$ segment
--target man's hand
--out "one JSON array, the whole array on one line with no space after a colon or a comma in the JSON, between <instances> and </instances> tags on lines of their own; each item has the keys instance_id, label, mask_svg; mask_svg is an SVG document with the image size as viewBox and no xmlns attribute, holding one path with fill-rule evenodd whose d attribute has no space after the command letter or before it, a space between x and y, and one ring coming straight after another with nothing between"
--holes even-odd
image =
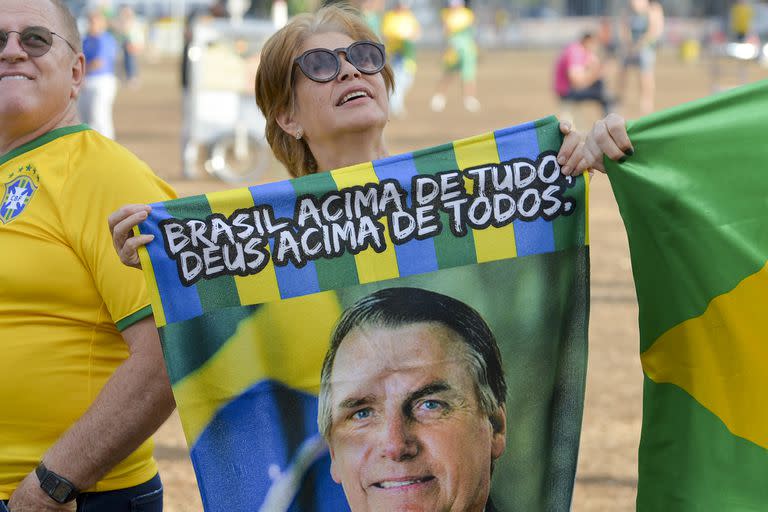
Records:
<instances>
[{"instance_id":1,"label":"man's hand","mask_svg":"<svg viewBox=\"0 0 768 512\"><path fill-rule=\"evenodd\" d=\"M76 500L65 504L59 504L44 492L40 486L40 482L34 470L21 482L10 498L8 505L9 512L74 512L76 509Z\"/></svg>"}]
</instances>

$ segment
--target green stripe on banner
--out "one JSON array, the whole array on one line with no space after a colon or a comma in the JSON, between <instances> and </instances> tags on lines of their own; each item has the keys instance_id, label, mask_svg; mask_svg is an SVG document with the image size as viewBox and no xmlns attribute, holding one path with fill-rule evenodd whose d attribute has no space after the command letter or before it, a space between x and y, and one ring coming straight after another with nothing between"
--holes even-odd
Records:
<instances>
[{"instance_id":1,"label":"green stripe on banner","mask_svg":"<svg viewBox=\"0 0 768 512\"><path fill-rule=\"evenodd\" d=\"M314 261L319 286L321 290L328 290L358 285L358 277L354 255L345 252L340 256L330 259L321 258ZM337 187L330 173L325 172L306 176L299 179L292 179L291 183L296 193L297 197L303 195L312 195L318 198L330 191L336 191Z\"/></svg>"},{"instance_id":2,"label":"green stripe on banner","mask_svg":"<svg viewBox=\"0 0 768 512\"><path fill-rule=\"evenodd\" d=\"M201 279L195 285L201 304L203 312L212 311L216 309L241 305L239 295L233 276L224 275L211 280L207 279ZM174 217L181 219L185 218L202 220L211 215L212 212L205 196L193 196L164 203L169 214Z\"/></svg>"},{"instance_id":3,"label":"green stripe on banner","mask_svg":"<svg viewBox=\"0 0 768 512\"><path fill-rule=\"evenodd\" d=\"M553 222L553 230L556 250L560 250L575 246L585 245L586 210L584 202L585 187L584 180L578 179L576 184L565 192L564 196L574 201L576 209L574 213L569 216L559 216ZM540 152L551 151L558 152L562 143L563 138L559 126L559 121L554 121L550 118L537 120L535 124Z\"/></svg>"},{"instance_id":4,"label":"green stripe on banner","mask_svg":"<svg viewBox=\"0 0 768 512\"><path fill-rule=\"evenodd\" d=\"M627 230L640 309L641 352L646 350L662 334L682 321L701 315L712 298L731 290L743 279L761 269L768 254L768 181L765 177L768 148L765 141L765 115L756 115L768 110L768 82L764 81L648 116L627 126L636 153L622 165L606 159L609 178Z\"/></svg>"},{"instance_id":5,"label":"green stripe on banner","mask_svg":"<svg viewBox=\"0 0 768 512\"><path fill-rule=\"evenodd\" d=\"M548 117L535 121L536 133L540 152L549 151L559 151L563 138L559 128L559 122L553 121L553 117Z\"/></svg>"},{"instance_id":6,"label":"green stripe on banner","mask_svg":"<svg viewBox=\"0 0 768 512\"><path fill-rule=\"evenodd\" d=\"M159 329L163 343L164 354L170 380L172 386L200 368L230 339L237 330L241 322L256 313L263 305L245 306L228 308L210 312L189 320L169 324Z\"/></svg>"},{"instance_id":7,"label":"green stripe on banner","mask_svg":"<svg viewBox=\"0 0 768 512\"><path fill-rule=\"evenodd\" d=\"M731 434L720 420L681 389L671 384L657 384L646 377L644 385L643 423L639 465L639 478L642 483L638 489L637 510L641 512L673 511L680 512L765 512L768 502L768 477L765 470L768 465L768 451L744 439Z\"/></svg>"},{"instance_id":8,"label":"green stripe on banner","mask_svg":"<svg viewBox=\"0 0 768 512\"><path fill-rule=\"evenodd\" d=\"M439 269L473 264L477 262L474 239L471 230L462 238L455 237L449 227L449 218L447 213L441 211L440 218L443 228L439 235L433 238L437 260ZM455 157L452 143L434 147L430 149L413 152L413 158L418 174L434 174L445 171L458 170L458 164Z\"/></svg>"}]
</instances>

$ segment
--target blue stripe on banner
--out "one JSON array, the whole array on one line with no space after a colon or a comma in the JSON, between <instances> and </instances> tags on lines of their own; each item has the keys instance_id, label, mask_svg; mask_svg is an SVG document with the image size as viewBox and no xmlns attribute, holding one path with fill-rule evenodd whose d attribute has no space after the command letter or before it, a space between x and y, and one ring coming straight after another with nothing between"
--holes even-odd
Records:
<instances>
[{"instance_id":1,"label":"blue stripe on banner","mask_svg":"<svg viewBox=\"0 0 768 512\"><path fill-rule=\"evenodd\" d=\"M320 292L320 288L314 263L309 261L303 268L298 269L291 262L286 266L274 266L281 298L288 298ZM256 206L263 205L269 205L273 208L276 219L282 217L293 219L296 197L295 191L288 180L265 184L249 188ZM270 239L270 253L274 254L274 242Z\"/></svg>"},{"instance_id":2,"label":"blue stripe on banner","mask_svg":"<svg viewBox=\"0 0 768 512\"><path fill-rule=\"evenodd\" d=\"M534 160L539 156L539 147L536 127L534 122L524 124L494 132L500 160L503 161L522 157ZM534 254L553 252L556 248L552 223L540 218L533 221L516 220L513 222L515 234L515 240L518 257Z\"/></svg>"},{"instance_id":3,"label":"blue stripe on banner","mask_svg":"<svg viewBox=\"0 0 768 512\"><path fill-rule=\"evenodd\" d=\"M403 245L395 245L398 268L401 277L435 271L439 270L434 241L430 238L425 240L412 240ZM411 152L382 160L373 161L374 170L380 181L386 179L394 179L398 181L404 190L408 192L407 205L411 207L411 178L418 174Z\"/></svg>"},{"instance_id":4,"label":"blue stripe on banner","mask_svg":"<svg viewBox=\"0 0 768 512\"><path fill-rule=\"evenodd\" d=\"M153 266L155 277L167 324L195 318L203 313L202 306L195 286L186 287L180 282L175 261L167 256L162 242L163 238L159 229L159 222L172 217L161 202L152 205L150 219L141 224L141 233L154 234L155 238L147 247Z\"/></svg>"}]
</instances>

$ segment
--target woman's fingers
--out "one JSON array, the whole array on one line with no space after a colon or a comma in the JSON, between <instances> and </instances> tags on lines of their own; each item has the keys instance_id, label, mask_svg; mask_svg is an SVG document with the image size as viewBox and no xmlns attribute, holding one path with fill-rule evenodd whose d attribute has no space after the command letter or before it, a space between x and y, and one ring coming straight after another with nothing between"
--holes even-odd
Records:
<instances>
[{"instance_id":1,"label":"woman's fingers","mask_svg":"<svg viewBox=\"0 0 768 512\"><path fill-rule=\"evenodd\" d=\"M569 123L561 123L561 131L565 136L558 155L557 160L562 169L571 158L573 154L577 149L583 138L579 132L571 131ZM564 174L569 174L564 170L563 170ZM564 124L566 129L563 129Z\"/></svg>"},{"instance_id":2,"label":"woman's fingers","mask_svg":"<svg viewBox=\"0 0 768 512\"><path fill-rule=\"evenodd\" d=\"M582 157L576 165L579 174L585 170L595 170L606 173L603 162L603 152L597 143L594 137L589 136L583 145L581 153Z\"/></svg>"},{"instance_id":3,"label":"woman's fingers","mask_svg":"<svg viewBox=\"0 0 768 512\"><path fill-rule=\"evenodd\" d=\"M624 156L632 156L634 153L634 149L627 132L625 120L620 116L614 113L607 115L604 121L609 135L616 145L622 152Z\"/></svg>"},{"instance_id":4,"label":"woman's fingers","mask_svg":"<svg viewBox=\"0 0 768 512\"><path fill-rule=\"evenodd\" d=\"M585 150L583 141L579 141L575 150L571 154L566 162L562 165L561 170L563 174L578 176L583 172L584 168L579 166L580 162L585 159Z\"/></svg>"}]
</instances>

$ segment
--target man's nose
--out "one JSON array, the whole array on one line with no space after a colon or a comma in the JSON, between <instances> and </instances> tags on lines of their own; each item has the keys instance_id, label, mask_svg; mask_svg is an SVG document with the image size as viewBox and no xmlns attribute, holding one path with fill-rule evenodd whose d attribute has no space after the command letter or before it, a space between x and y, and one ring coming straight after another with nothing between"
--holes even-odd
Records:
<instances>
[{"instance_id":1,"label":"man's nose","mask_svg":"<svg viewBox=\"0 0 768 512\"><path fill-rule=\"evenodd\" d=\"M339 74L338 79L342 81L352 78L358 78L362 75L359 70L347 60L346 55L346 54L339 55L341 66Z\"/></svg>"},{"instance_id":2,"label":"man's nose","mask_svg":"<svg viewBox=\"0 0 768 512\"><path fill-rule=\"evenodd\" d=\"M20 60L28 57L28 55L21 45L21 36L13 31L7 34L6 44L0 52L0 59L4 60L13 61Z\"/></svg>"},{"instance_id":3,"label":"man's nose","mask_svg":"<svg viewBox=\"0 0 768 512\"><path fill-rule=\"evenodd\" d=\"M419 453L419 444L412 425L402 414L397 414L388 418L382 425L382 433L381 448L382 456L391 460L397 461L401 461L413 458Z\"/></svg>"}]
</instances>

